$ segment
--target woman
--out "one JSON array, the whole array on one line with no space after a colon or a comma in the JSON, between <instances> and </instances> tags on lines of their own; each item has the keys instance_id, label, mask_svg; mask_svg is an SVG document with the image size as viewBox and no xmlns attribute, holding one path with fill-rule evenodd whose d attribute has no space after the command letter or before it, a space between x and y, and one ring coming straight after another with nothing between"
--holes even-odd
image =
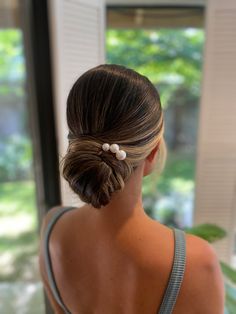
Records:
<instances>
[{"instance_id":1,"label":"woman","mask_svg":"<svg viewBox=\"0 0 236 314\"><path fill-rule=\"evenodd\" d=\"M56 313L91 314L153 314L157 313L192 314L223 314L224 292L222 275L214 249L203 239L183 232L179 229L170 228L150 218L144 211L142 201L142 178L152 172L156 165L161 167L165 150L163 135L163 115L158 92L147 78L130 69L114 64L104 64L93 68L83 74L74 84L69 94L67 102L67 119L69 130L69 144L67 153L63 161L63 174L72 189L86 204L80 208L53 208L45 217L41 233L40 260L40 271L48 297Z\"/></svg>"}]
</instances>

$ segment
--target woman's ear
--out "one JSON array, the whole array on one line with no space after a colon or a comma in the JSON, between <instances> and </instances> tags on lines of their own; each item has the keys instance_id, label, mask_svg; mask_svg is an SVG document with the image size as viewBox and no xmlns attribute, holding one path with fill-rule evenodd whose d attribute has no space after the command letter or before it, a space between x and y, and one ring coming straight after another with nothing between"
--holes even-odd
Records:
<instances>
[{"instance_id":1,"label":"woman's ear","mask_svg":"<svg viewBox=\"0 0 236 314\"><path fill-rule=\"evenodd\" d=\"M159 144L157 144L146 158L144 162L143 175L144 176L146 176L150 174L154 168L155 166L157 155L160 144L160 142L157 143Z\"/></svg>"}]
</instances>

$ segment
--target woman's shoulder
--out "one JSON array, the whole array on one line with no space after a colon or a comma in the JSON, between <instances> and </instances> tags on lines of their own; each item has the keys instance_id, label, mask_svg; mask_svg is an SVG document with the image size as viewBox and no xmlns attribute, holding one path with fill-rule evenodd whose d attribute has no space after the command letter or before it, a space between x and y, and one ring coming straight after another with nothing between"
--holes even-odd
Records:
<instances>
[{"instance_id":1,"label":"woman's shoulder","mask_svg":"<svg viewBox=\"0 0 236 314\"><path fill-rule=\"evenodd\" d=\"M45 246L46 240L49 241L49 236L50 238L50 250L54 245L56 243L60 243L62 238L63 239L66 235L66 230L70 230L70 225L68 228L68 220L73 221L73 217L71 220L71 216L74 216L73 212L75 211L73 210L68 210L71 209L77 209L77 208L58 206L54 206L56 207L53 207L43 216L40 231L39 255L42 261L43 257L44 259L45 250Z\"/></svg>"},{"instance_id":2,"label":"woman's shoulder","mask_svg":"<svg viewBox=\"0 0 236 314\"><path fill-rule=\"evenodd\" d=\"M42 217L42 221L40 229L40 235L42 236L44 234L47 227L49 223L53 218L54 217L58 214L62 207L60 206L56 206L47 211L45 215Z\"/></svg>"},{"instance_id":3,"label":"woman's shoulder","mask_svg":"<svg viewBox=\"0 0 236 314\"><path fill-rule=\"evenodd\" d=\"M60 205L58 206L53 207L43 216L41 225L40 230L40 235L42 236L44 235L46 230L48 227L49 223L53 221L62 213L63 219L60 219L60 224L61 226L61 222L67 220L68 216L70 216L70 220L72 216L75 217L75 212L76 214L76 215L81 214L83 211L83 206L81 207L79 207L65 206Z\"/></svg>"},{"instance_id":4,"label":"woman's shoulder","mask_svg":"<svg viewBox=\"0 0 236 314\"><path fill-rule=\"evenodd\" d=\"M185 233L186 243L186 259L185 280L187 294L188 296L189 302L193 301L194 304L205 313L213 314L222 314L224 307L224 284L223 277L218 257L214 248L209 242L197 236L191 234Z\"/></svg>"},{"instance_id":5,"label":"woman's shoulder","mask_svg":"<svg viewBox=\"0 0 236 314\"><path fill-rule=\"evenodd\" d=\"M187 233L185 232L186 245L187 251L186 253L191 260L192 262L205 266L209 268L213 267L218 260L216 252L214 248L209 242L204 239L192 234Z\"/></svg>"},{"instance_id":6,"label":"woman's shoulder","mask_svg":"<svg viewBox=\"0 0 236 314\"><path fill-rule=\"evenodd\" d=\"M52 249L56 246L57 249L62 246L63 248L64 239L68 233L66 230L70 230L70 226L74 220L75 213L73 212L77 212L81 209L75 207L55 206L50 209L43 217L40 229L39 254L39 259L40 267L44 264L44 260L46 252L45 251L45 243L50 241L50 253L52 253ZM68 220L71 223L68 226ZM48 231L50 231L50 236L48 232ZM76 210L69 210L74 209Z\"/></svg>"},{"instance_id":7,"label":"woman's shoulder","mask_svg":"<svg viewBox=\"0 0 236 314\"><path fill-rule=\"evenodd\" d=\"M219 261L214 247L207 241L197 236L184 231L184 235L186 247L186 257L185 270L182 284L176 306L177 310L184 308L186 312L193 313L193 306L197 314L198 312L212 314L223 314L224 304L224 283ZM166 229L166 235L171 234L174 229L164 225L164 232ZM189 303L185 303L187 299Z\"/></svg>"}]
</instances>

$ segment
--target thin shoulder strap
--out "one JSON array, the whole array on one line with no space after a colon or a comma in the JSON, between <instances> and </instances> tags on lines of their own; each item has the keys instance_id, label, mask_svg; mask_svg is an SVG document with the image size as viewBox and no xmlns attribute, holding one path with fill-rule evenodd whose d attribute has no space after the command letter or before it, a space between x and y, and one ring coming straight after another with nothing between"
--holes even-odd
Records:
<instances>
[{"instance_id":1,"label":"thin shoulder strap","mask_svg":"<svg viewBox=\"0 0 236 314\"><path fill-rule=\"evenodd\" d=\"M53 272L51 259L50 255L49 244L50 236L53 228L56 223L63 214L68 211L75 208L76 207L61 207L51 219L46 228L44 239L44 243L45 261L45 265L48 278L50 287L54 297L58 304L59 304L66 314L70 314L69 310L67 308L63 302L57 286Z\"/></svg>"},{"instance_id":2,"label":"thin shoulder strap","mask_svg":"<svg viewBox=\"0 0 236 314\"><path fill-rule=\"evenodd\" d=\"M158 314L171 314L177 299L183 278L185 269L186 257L186 251L185 232L177 228L173 228L174 236L175 240L175 244L174 259L171 272L168 283L167 288L164 295L162 303L159 310Z\"/></svg>"}]
</instances>

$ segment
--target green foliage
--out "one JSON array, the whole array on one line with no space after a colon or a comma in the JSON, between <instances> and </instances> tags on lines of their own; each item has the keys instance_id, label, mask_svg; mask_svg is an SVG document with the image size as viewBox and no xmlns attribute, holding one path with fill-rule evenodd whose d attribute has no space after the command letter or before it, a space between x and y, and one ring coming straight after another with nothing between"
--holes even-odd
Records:
<instances>
[{"instance_id":1,"label":"green foliage","mask_svg":"<svg viewBox=\"0 0 236 314\"><path fill-rule=\"evenodd\" d=\"M27 179L32 178L32 147L31 142L29 138L22 135L13 135L3 140L1 140L0 145L0 182Z\"/></svg>"},{"instance_id":2,"label":"green foliage","mask_svg":"<svg viewBox=\"0 0 236 314\"><path fill-rule=\"evenodd\" d=\"M231 267L225 263L224 262L220 262L222 270L225 276L234 284L236 284L236 270Z\"/></svg>"},{"instance_id":3,"label":"green foliage","mask_svg":"<svg viewBox=\"0 0 236 314\"><path fill-rule=\"evenodd\" d=\"M0 81L6 81L23 80L25 72L24 63L23 53L22 36L22 31L15 29L7 29L3 30L0 30Z\"/></svg>"},{"instance_id":4,"label":"green foliage","mask_svg":"<svg viewBox=\"0 0 236 314\"><path fill-rule=\"evenodd\" d=\"M161 175L159 177L155 172L155 171L148 176L143 178L143 193L144 197L149 197L154 193L159 196L164 194L168 194L172 189L184 192L188 192L193 188L194 182L195 165L194 161L195 157L193 154L184 154L180 152L176 152L168 151L168 157L165 168Z\"/></svg>"},{"instance_id":5,"label":"green foliage","mask_svg":"<svg viewBox=\"0 0 236 314\"><path fill-rule=\"evenodd\" d=\"M23 214L34 216L36 211L35 194L35 183L32 181L15 181L17 182L12 182L0 183L0 222L2 217L12 217L17 216Z\"/></svg>"},{"instance_id":6,"label":"green foliage","mask_svg":"<svg viewBox=\"0 0 236 314\"><path fill-rule=\"evenodd\" d=\"M166 166L162 174L160 175L154 171L148 176L143 178L142 190L143 196L143 203L145 210L151 218L157 219L163 223L174 227L178 227L178 216L181 212L181 208L191 196L194 192L194 175L195 165L193 161L194 158L192 154L182 154L184 153L169 151ZM163 197L168 197L170 201L169 203L156 210L156 206Z\"/></svg>"},{"instance_id":7,"label":"green foliage","mask_svg":"<svg viewBox=\"0 0 236 314\"><path fill-rule=\"evenodd\" d=\"M190 233L200 237L206 240L211 243L221 239L225 237L226 236L226 232L220 227L216 225L208 223L207 223L199 225L195 226L194 226L190 228L186 228L184 229L186 233Z\"/></svg>"},{"instance_id":8,"label":"green foliage","mask_svg":"<svg viewBox=\"0 0 236 314\"><path fill-rule=\"evenodd\" d=\"M29 269L34 269L35 265L35 256L37 255L38 243L38 236L36 231L37 227L37 215L35 199L35 184L32 180L27 182L16 182L0 183L0 229L2 233L0 244L0 254L4 260L5 255L11 257L8 264L0 269L0 281L8 281L37 280L36 276L36 272L33 271L29 272Z\"/></svg>"},{"instance_id":9,"label":"green foliage","mask_svg":"<svg viewBox=\"0 0 236 314\"><path fill-rule=\"evenodd\" d=\"M108 63L120 64L134 69L140 73L146 75L158 89L160 93L163 107L189 105L195 105L198 103L200 91L200 83L202 60L202 50L204 39L204 34L203 29L108 29L106 34L107 38L106 42L107 46L107 59ZM169 153L166 166L164 171L159 178L155 173L143 180L143 193L145 210L150 216L154 217L155 211L155 205L160 197L175 193L175 199L184 197L193 194L194 184L195 158L193 154L182 153L175 150ZM164 222L174 225L176 218L176 207L167 207L160 212Z\"/></svg>"},{"instance_id":10,"label":"green foliage","mask_svg":"<svg viewBox=\"0 0 236 314\"><path fill-rule=\"evenodd\" d=\"M25 94L24 90L25 76L25 66L23 50L23 46L22 31L18 29L5 29L0 31L0 101L3 108L3 112L7 112L7 114L11 114L14 118L9 121L15 121L16 118L19 122L17 124L22 126L22 129L25 129L27 114L26 110L19 109L24 101ZM0 182L12 180L17 180L28 179L32 177L31 171L32 165L32 149L29 137L24 134L16 134L10 133L13 128L10 124L8 128L5 133L10 135L6 136L2 136L0 142Z\"/></svg>"},{"instance_id":11,"label":"green foliage","mask_svg":"<svg viewBox=\"0 0 236 314\"><path fill-rule=\"evenodd\" d=\"M170 105L171 96L176 90L184 88L188 93L190 98L197 101L200 91L200 84L202 61L202 50L204 39L204 32L200 29L188 29L160 29L156 30L132 29L122 29L124 30L110 29L107 30L107 57L108 63L113 63L125 65L136 70L150 79L154 85L157 85L161 95L163 107Z\"/></svg>"}]
</instances>

